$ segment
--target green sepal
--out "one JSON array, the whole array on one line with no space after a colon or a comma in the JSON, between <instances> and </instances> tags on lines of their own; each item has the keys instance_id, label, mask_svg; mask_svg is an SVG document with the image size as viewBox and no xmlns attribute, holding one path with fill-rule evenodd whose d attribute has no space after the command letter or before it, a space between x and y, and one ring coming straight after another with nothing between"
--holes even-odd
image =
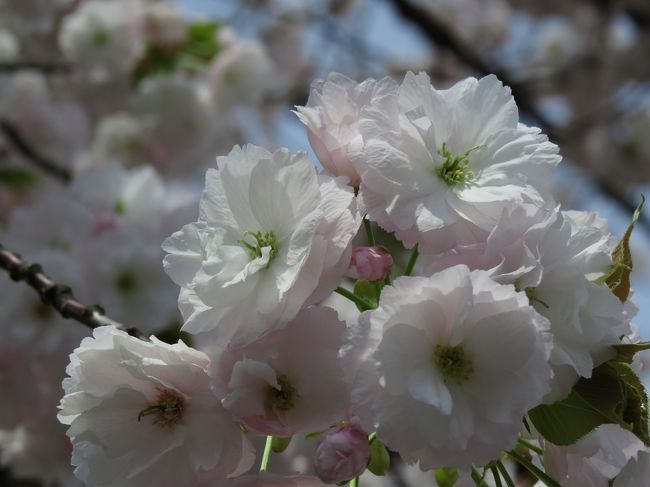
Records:
<instances>
[{"instance_id":1,"label":"green sepal","mask_svg":"<svg viewBox=\"0 0 650 487\"><path fill-rule=\"evenodd\" d=\"M293 437L283 437L273 436L271 449L275 453L281 453L285 451L289 445Z\"/></svg>"},{"instance_id":2,"label":"green sepal","mask_svg":"<svg viewBox=\"0 0 650 487\"><path fill-rule=\"evenodd\" d=\"M634 212L632 220L620 242L616 246L612 254L613 263L608 273L601 278L599 282L604 283L612 290L613 294L617 296L621 302L625 302L629 296L631 286L630 282L630 278L633 267L632 257L629 242L636 223L640 217L642 209L645 203L645 198L642 194L642 201Z\"/></svg>"},{"instance_id":3,"label":"green sepal","mask_svg":"<svg viewBox=\"0 0 650 487\"><path fill-rule=\"evenodd\" d=\"M436 469L434 473L436 482L439 487L453 487L455 483L456 483L460 476L457 470L453 468L445 468Z\"/></svg>"},{"instance_id":4,"label":"green sepal","mask_svg":"<svg viewBox=\"0 0 650 487\"><path fill-rule=\"evenodd\" d=\"M382 441L376 438L370 443L370 448L368 468L369 471L378 476L384 476L390 467L390 456L388 451Z\"/></svg>"},{"instance_id":5,"label":"green sepal","mask_svg":"<svg viewBox=\"0 0 650 487\"><path fill-rule=\"evenodd\" d=\"M360 311L364 311L368 309L375 309L378 305L379 293L377 284L364 279L360 279L356 281L354 286L353 293L367 302L370 307L369 308L359 305L357 305Z\"/></svg>"},{"instance_id":6,"label":"green sepal","mask_svg":"<svg viewBox=\"0 0 650 487\"><path fill-rule=\"evenodd\" d=\"M323 436L324 432L313 432L305 434L305 439L309 440L316 439L317 439Z\"/></svg>"},{"instance_id":7,"label":"green sepal","mask_svg":"<svg viewBox=\"0 0 650 487\"><path fill-rule=\"evenodd\" d=\"M650 350L650 342L641 342L637 343L614 345L613 348L615 349L616 353L615 361L629 364L632 363L635 354L642 351Z\"/></svg>"}]
</instances>

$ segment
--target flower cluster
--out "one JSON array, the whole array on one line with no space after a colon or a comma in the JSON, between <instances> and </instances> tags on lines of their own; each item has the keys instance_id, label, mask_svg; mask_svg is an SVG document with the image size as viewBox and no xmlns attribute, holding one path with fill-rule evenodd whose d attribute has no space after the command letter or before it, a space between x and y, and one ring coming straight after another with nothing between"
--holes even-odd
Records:
<instances>
[{"instance_id":1,"label":"flower cluster","mask_svg":"<svg viewBox=\"0 0 650 487\"><path fill-rule=\"evenodd\" d=\"M596 478L624 486L648 467L647 399L631 362L635 352L649 347L637 340L631 321L635 308L629 301L629 231L617 246L604 221L594 214L561 211L545 185L559 161L558 149L539 130L522 124L509 89L493 76L465 80L446 90L434 89L426 75L408 73L400 86L391 79L358 83L337 74L314 84L307 106L297 109L324 169L320 174L305 154L239 145L207 172L198 218L164 240L164 269L180 288L179 307L194 347L140 341L114 329L98 329L71 356L59 418L69 426L76 475L90 485L249 485L276 485L270 475L237 477L249 469L256 434L267 438L259 469L266 472L272 451L283 451L292 438L319 438L294 447L313 458L298 469L327 483L354 482L367 468L379 476L386 473L389 449L420 469L453 478L491 474L495 481L510 481L504 455L532 470L538 478L581 486ZM277 485L318 485L284 476ZM592 412L588 419L574 416L584 408ZM607 389L612 397L593 395Z\"/></svg>"}]
</instances>

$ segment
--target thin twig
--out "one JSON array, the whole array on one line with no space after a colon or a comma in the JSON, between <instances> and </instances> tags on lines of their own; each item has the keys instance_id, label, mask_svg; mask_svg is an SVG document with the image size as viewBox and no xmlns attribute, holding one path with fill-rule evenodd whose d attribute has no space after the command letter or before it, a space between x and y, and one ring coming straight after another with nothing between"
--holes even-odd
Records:
<instances>
[{"instance_id":1,"label":"thin twig","mask_svg":"<svg viewBox=\"0 0 650 487\"><path fill-rule=\"evenodd\" d=\"M4 269L15 282L23 281L35 290L41 298L42 302L58 311L63 318L74 320L92 329L102 326L109 325L114 326L137 338L148 340L146 336L136 328L126 326L107 317L100 306L86 306L76 299L70 287L55 282L43 272L41 265L24 261L19 255L8 250L0 243L0 268Z\"/></svg>"},{"instance_id":2,"label":"thin twig","mask_svg":"<svg viewBox=\"0 0 650 487\"><path fill-rule=\"evenodd\" d=\"M17 151L29 161L41 169L49 175L64 183L68 183L72 180L72 175L70 171L59 163L42 154L41 152L31 145L14 125L6 119L0 119L0 131L14 147Z\"/></svg>"},{"instance_id":3,"label":"thin twig","mask_svg":"<svg viewBox=\"0 0 650 487\"><path fill-rule=\"evenodd\" d=\"M5 62L0 62L0 73L11 73L23 70L39 71L44 74L67 73L71 71L71 66L65 62L39 61L19 60L21 61Z\"/></svg>"}]
</instances>

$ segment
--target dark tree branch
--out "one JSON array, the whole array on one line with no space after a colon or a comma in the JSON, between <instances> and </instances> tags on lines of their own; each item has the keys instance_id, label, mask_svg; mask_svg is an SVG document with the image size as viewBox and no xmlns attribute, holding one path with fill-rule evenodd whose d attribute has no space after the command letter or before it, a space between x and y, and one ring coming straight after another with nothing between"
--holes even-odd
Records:
<instances>
[{"instance_id":1,"label":"dark tree branch","mask_svg":"<svg viewBox=\"0 0 650 487\"><path fill-rule=\"evenodd\" d=\"M68 286L58 284L45 274L39 264L25 262L19 255L8 250L0 244L0 268L4 269L15 282L23 281L35 290L41 298L43 303L57 310L63 318L71 319L83 324L92 329L102 326L109 325L115 326L132 336L145 340L149 338L136 328L128 327L111 319L104 314L104 310L98 306L87 306L77 300Z\"/></svg>"},{"instance_id":2,"label":"dark tree branch","mask_svg":"<svg viewBox=\"0 0 650 487\"><path fill-rule=\"evenodd\" d=\"M5 119L0 119L0 131L19 153L29 161L52 177L64 183L69 183L72 178L71 172L60 164L46 156L30 144L15 126L10 122Z\"/></svg>"}]
</instances>

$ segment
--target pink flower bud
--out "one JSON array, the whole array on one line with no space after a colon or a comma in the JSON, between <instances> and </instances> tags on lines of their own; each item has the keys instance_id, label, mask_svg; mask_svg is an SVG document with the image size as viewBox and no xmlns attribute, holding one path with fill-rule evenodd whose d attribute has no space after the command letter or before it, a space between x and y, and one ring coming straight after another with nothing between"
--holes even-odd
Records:
<instances>
[{"instance_id":1,"label":"pink flower bud","mask_svg":"<svg viewBox=\"0 0 650 487\"><path fill-rule=\"evenodd\" d=\"M354 278L361 279L365 279L369 281L375 281L383 279L389 274L393 263L393 259L389 252L382 248L378 247L358 247L353 250L351 261L350 275Z\"/></svg>"},{"instance_id":2,"label":"pink flower bud","mask_svg":"<svg viewBox=\"0 0 650 487\"><path fill-rule=\"evenodd\" d=\"M361 475L367 466L369 457L369 443L366 433L353 424L347 424L325 434L324 438L319 443L315 455L315 469L317 474L324 482L329 483L346 481Z\"/></svg>"}]
</instances>

